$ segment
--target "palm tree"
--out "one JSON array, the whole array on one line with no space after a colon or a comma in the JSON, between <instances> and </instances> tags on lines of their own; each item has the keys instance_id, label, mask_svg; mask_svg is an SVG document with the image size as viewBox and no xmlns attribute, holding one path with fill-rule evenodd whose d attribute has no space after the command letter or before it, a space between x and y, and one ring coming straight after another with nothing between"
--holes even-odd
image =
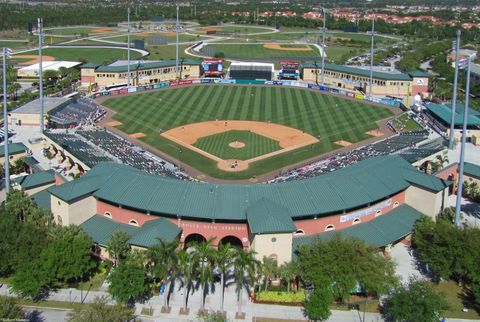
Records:
<instances>
[{"instance_id":1,"label":"palm tree","mask_svg":"<svg viewBox=\"0 0 480 322\"><path fill-rule=\"evenodd\" d=\"M297 262L293 261L284 264L280 266L279 271L281 276L286 280L287 284L287 292L290 292L291 281L297 276L298 272Z\"/></svg>"},{"instance_id":2,"label":"palm tree","mask_svg":"<svg viewBox=\"0 0 480 322\"><path fill-rule=\"evenodd\" d=\"M210 240L200 243L196 243L193 247L193 251L197 254L199 263L198 270L198 276L202 291L201 311L204 311L205 300L206 294L206 287L209 282L213 281L213 269L214 251L212 245L213 239L208 239Z\"/></svg>"},{"instance_id":3,"label":"palm tree","mask_svg":"<svg viewBox=\"0 0 480 322\"><path fill-rule=\"evenodd\" d=\"M446 156L437 155L436 158L436 169L438 170L443 168L445 163L448 164L449 162L448 157Z\"/></svg>"},{"instance_id":4,"label":"palm tree","mask_svg":"<svg viewBox=\"0 0 480 322\"><path fill-rule=\"evenodd\" d=\"M183 313L187 313L187 304L188 296L192 283L192 281L196 273L198 266L198 255L194 252L190 252L185 250L181 250L178 254L178 270L181 274L183 278L183 285L184 289L183 300Z\"/></svg>"},{"instance_id":5,"label":"palm tree","mask_svg":"<svg viewBox=\"0 0 480 322\"><path fill-rule=\"evenodd\" d=\"M170 309L168 300L170 291L171 278L178 263L177 249L179 244L178 239L171 242L167 242L161 239L158 239L158 244L151 246L148 250L148 257L150 261L151 271L154 281L157 279L163 280L165 284L164 305L162 310L168 310Z\"/></svg>"},{"instance_id":6,"label":"palm tree","mask_svg":"<svg viewBox=\"0 0 480 322\"><path fill-rule=\"evenodd\" d=\"M261 267L262 273L264 280L265 286L265 290L263 291L267 292L268 288L269 280L275 277L278 271L278 265L277 260L271 257L264 256L262 260Z\"/></svg>"},{"instance_id":7,"label":"palm tree","mask_svg":"<svg viewBox=\"0 0 480 322\"><path fill-rule=\"evenodd\" d=\"M253 250L245 251L239 248L240 249L236 249L236 255L233 262L234 271L238 303L238 310L236 316L239 318L243 316L242 311L242 297L243 289L245 281L245 275L247 275L249 282L254 281L255 269L257 268L258 262L254 257L256 253Z\"/></svg>"},{"instance_id":8,"label":"palm tree","mask_svg":"<svg viewBox=\"0 0 480 322\"><path fill-rule=\"evenodd\" d=\"M225 244L219 244L217 252L215 254L215 263L221 274L221 302L220 311L223 312L224 310L224 301L225 281L225 277L228 270L231 266L233 262L234 258L236 254L235 249L229 243Z\"/></svg>"}]
</instances>

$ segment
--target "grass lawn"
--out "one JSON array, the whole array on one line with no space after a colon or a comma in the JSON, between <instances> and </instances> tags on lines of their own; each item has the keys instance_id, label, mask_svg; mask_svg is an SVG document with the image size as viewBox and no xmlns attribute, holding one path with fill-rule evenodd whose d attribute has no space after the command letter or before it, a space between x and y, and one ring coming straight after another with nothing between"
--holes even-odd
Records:
<instances>
[{"instance_id":1,"label":"grass lawn","mask_svg":"<svg viewBox=\"0 0 480 322\"><path fill-rule=\"evenodd\" d=\"M392 124L397 131L410 131L419 130L423 128L414 120L407 115L409 114L403 114L393 120Z\"/></svg>"},{"instance_id":2,"label":"grass lawn","mask_svg":"<svg viewBox=\"0 0 480 322\"><path fill-rule=\"evenodd\" d=\"M47 48L42 51L43 55L55 57L56 60L79 61L82 59L84 59L90 62L102 63L120 59L127 59L127 51L123 49L101 48ZM141 57L140 53L131 50L131 58L134 59ZM21 54L23 55L36 55L37 51L27 52Z\"/></svg>"},{"instance_id":3,"label":"grass lawn","mask_svg":"<svg viewBox=\"0 0 480 322\"><path fill-rule=\"evenodd\" d=\"M14 49L25 47L29 44L29 40L19 40L5 41L1 41L0 39L0 48L3 47Z\"/></svg>"},{"instance_id":4,"label":"grass lawn","mask_svg":"<svg viewBox=\"0 0 480 322\"><path fill-rule=\"evenodd\" d=\"M203 40L208 38L200 36L201 35L192 35L180 34L179 37L179 42L194 42ZM131 35L131 43L135 40L145 40L146 44L147 44L148 37L153 36L158 37L163 35L160 34L153 34L149 35ZM126 34L121 36L116 36L105 38L102 37L102 40L114 41L119 42L127 43L127 38ZM167 38L167 42L172 43L176 42L176 36L166 36Z\"/></svg>"},{"instance_id":5,"label":"grass lawn","mask_svg":"<svg viewBox=\"0 0 480 322\"><path fill-rule=\"evenodd\" d=\"M327 56L328 61L332 63L343 64L346 60L345 58L347 54L349 56L347 57L352 57L362 52L362 48L357 46L352 46L336 44L331 44L333 45L330 45L326 48Z\"/></svg>"},{"instance_id":6,"label":"grass lawn","mask_svg":"<svg viewBox=\"0 0 480 322\"><path fill-rule=\"evenodd\" d=\"M219 157L225 160L230 159L247 160L262 155L282 149L281 148L278 142L269 138L257 134L252 132L234 130L212 135L201 138L194 144L194 146ZM229 146L229 143L237 141L245 144L244 148L234 148Z\"/></svg>"},{"instance_id":7,"label":"grass lawn","mask_svg":"<svg viewBox=\"0 0 480 322\"><path fill-rule=\"evenodd\" d=\"M359 101L354 101L302 89L275 87L247 86L221 86L209 85L177 88L131 96L112 98L104 102L104 105L116 111L115 119L124 124L117 128L128 134L142 132L147 135L140 140L154 147L169 154L174 158L181 158L180 162L186 163L211 176L228 179L244 179L281 168L338 148L334 141L343 140L355 143L371 137L364 132L377 128L375 121L391 116L391 112L386 108L369 105ZM318 143L253 163L246 171L234 173L227 173L217 169L214 161L198 154L189 149L183 149L180 157L178 151L180 147L171 141L160 136L159 132L187 124L205 121L217 120L244 120L269 121L302 130L321 139Z\"/></svg>"},{"instance_id":8,"label":"grass lawn","mask_svg":"<svg viewBox=\"0 0 480 322\"><path fill-rule=\"evenodd\" d=\"M473 306L471 302L465 294L465 290L461 287L454 281L449 281L447 282L443 282L436 284L432 284L432 287L438 292L443 293L444 297L451 307L452 308L444 313L445 317L451 318L474 319L480 319L480 314L471 307ZM462 312L462 308L468 308L468 312Z\"/></svg>"},{"instance_id":9,"label":"grass lawn","mask_svg":"<svg viewBox=\"0 0 480 322\"><path fill-rule=\"evenodd\" d=\"M93 35L111 32L113 32L117 30L116 28L102 27L74 27L70 28L48 29L45 30L46 35L47 34L62 35L74 35L87 34L91 36ZM95 32L95 30L101 31L103 32Z\"/></svg>"},{"instance_id":10,"label":"grass lawn","mask_svg":"<svg viewBox=\"0 0 480 322\"><path fill-rule=\"evenodd\" d=\"M91 277L90 280L85 281L78 284L77 289L82 290L98 291L102 285L106 278L106 273L97 273Z\"/></svg>"},{"instance_id":11,"label":"grass lawn","mask_svg":"<svg viewBox=\"0 0 480 322\"><path fill-rule=\"evenodd\" d=\"M160 45L148 46L148 45L144 47L151 53L148 57L149 60L164 60L175 59L176 53L176 45ZM179 58L194 59L196 58L185 53L184 51L188 46L186 45L179 45Z\"/></svg>"},{"instance_id":12,"label":"grass lawn","mask_svg":"<svg viewBox=\"0 0 480 322\"><path fill-rule=\"evenodd\" d=\"M205 31L211 29L217 29L221 31L242 34L256 33L263 32L267 32L271 30L271 29L259 26L243 25L230 25L228 26L216 26L204 27L199 30L201 31Z\"/></svg>"},{"instance_id":13,"label":"grass lawn","mask_svg":"<svg viewBox=\"0 0 480 322\"><path fill-rule=\"evenodd\" d=\"M233 44L216 44L214 45L208 45L203 48L206 48L212 46L216 47L218 52L223 52L227 58L246 58L250 59L261 58L270 58L277 59L281 58L300 59L306 59L315 57L319 57L319 52L317 48L313 46L309 45L312 50L304 51L281 50L265 48L264 45L260 44L237 45ZM306 45L297 45L294 47L300 48L304 48ZM208 51L202 50L203 53Z\"/></svg>"}]
</instances>

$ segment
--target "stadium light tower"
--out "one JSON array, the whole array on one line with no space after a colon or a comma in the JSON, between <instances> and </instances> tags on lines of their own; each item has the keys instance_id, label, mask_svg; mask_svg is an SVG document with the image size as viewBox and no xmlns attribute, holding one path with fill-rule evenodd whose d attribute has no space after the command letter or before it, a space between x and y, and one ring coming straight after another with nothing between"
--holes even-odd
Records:
<instances>
[{"instance_id":1,"label":"stadium light tower","mask_svg":"<svg viewBox=\"0 0 480 322\"><path fill-rule=\"evenodd\" d=\"M179 7L177 4L176 9L176 49L176 63L175 76L176 78L179 71L179 31Z\"/></svg>"},{"instance_id":2,"label":"stadium light tower","mask_svg":"<svg viewBox=\"0 0 480 322\"><path fill-rule=\"evenodd\" d=\"M322 62L321 60L322 68L321 81L322 87L324 84L324 68L326 51L325 48L326 48L325 43L326 24L326 11L324 7L322 7L323 17L323 23L322 42Z\"/></svg>"},{"instance_id":3,"label":"stadium light tower","mask_svg":"<svg viewBox=\"0 0 480 322\"><path fill-rule=\"evenodd\" d=\"M458 79L459 61L460 39L461 33L461 29L457 30L457 36L455 48L455 65L454 84L452 102L451 118L450 131L448 148L451 150L453 149L454 141L454 132L456 107L457 95Z\"/></svg>"},{"instance_id":4,"label":"stadium light tower","mask_svg":"<svg viewBox=\"0 0 480 322\"><path fill-rule=\"evenodd\" d=\"M42 63L43 59L42 54L42 49L44 40L43 37L43 18L38 18L38 40L39 44L38 53L39 75L39 89L40 111L40 132L43 133L44 127L44 110L43 89L43 68Z\"/></svg>"},{"instance_id":5,"label":"stadium light tower","mask_svg":"<svg viewBox=\"0 0 480 322\"><path fill-rule=\"evenodd\" d=\"M373 69L374 51L374 47L375 19L375 15L373 12L372 21L371 40L371 50L370 69L369 89L369 94L371 100L372 97L373 77Z\"/></svg>"},{"instance_id":6,"label":"stadium light tower","mask_svg":"<svg viewBox=\"0 0 480 322\"><path fill-rule=\"evenodd\" d=\"M9 192L10 188L9 163L8 135L8 122L7 99L7 76L6 69L7 71L6 58L11 57L12 51L10 48L3 47L3 52L3 95L3 121L4 129L3 127L4 133L4 153L5 159L4 163L5 179L5 205L6 203L6 197Z\"/></svg>"},{"instance_id":7,"label":"stadium light tower","mask_svg":"<svg viewBox=\"0 0 480 322\"><path fill-rule=\"evenodd\" d=\"M130 60L130 8L128 8L127 11L127 88L129 88L131 83Z\"/></svg>"},{"instance_id":8,"label":"stadium light tower","mask_svg":"<svg viewBox=\"0 0 480 322\"><path fill-rule=\"evenodd\" d=\"M463 123L461 141L461 149L460 154L458 184L456 204L455 215L455 222L456 226L460 226L461 201L463 190L463 183L464 161L467 128L468 110L470 90L470 84L471 62L472 59L469 55L468 60L467 75L465 97L465 108L463 118Z\"/></svg>"}]
</instances>

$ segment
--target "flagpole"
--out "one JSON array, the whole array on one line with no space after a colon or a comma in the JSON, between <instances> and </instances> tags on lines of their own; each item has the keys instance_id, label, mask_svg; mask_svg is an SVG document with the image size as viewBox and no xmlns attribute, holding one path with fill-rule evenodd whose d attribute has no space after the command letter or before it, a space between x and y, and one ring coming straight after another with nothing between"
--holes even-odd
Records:
<instances>
[{"instance_id":1,"label":"flagpole","mask_svg":"<svg viewBox=\"0 0 480 322\"><path fill-rule=\"evenodd\" d=\"M179 71L178 69L179 67L179 7L177 4L176 9L176 65L175 78L177 78L177 75Z\"/></svg>"},{"instance_id":2,"label":"flagpole","mask_svg":"<svg viewBox=\"0 0 480 322\"><path fill-rule=\"evenodd\" d=\"M454 84L452 101L451 118L450 131L448 148L452 151L454 144L454 139L455 119L456 111L457 91L458 81L459 61L460 39L461 34L461 30L457 30L457 36L455 52L456 52L455 57L455 63Z\"/></svg>"},{"instance_id":3,"label":"flagpole","mask_svg":"<svg viewBox=\"0 0 480 322\"><path fill-rule=\"evenodd\" d=\"M43 133L44 127L44 110L43 89L43 69L42 63L43 57L42 57L43 35L43 20L42 18L38 18L38 26L39 42L38 57L39 55L38 61L39 59L39 88L40 110L40 132Z\"/></svg>"},{"instance_id":4,"label":"flagpole","mask_svg":"<svg viewBox=\"0 0 480 322\"><path fill-rule=\"evenodd\" d=\"M128 8L127 11L127 76L127 88L131 87L130 86L131 80L130 61L130 8Z\"/></svg>"}]
</instances>

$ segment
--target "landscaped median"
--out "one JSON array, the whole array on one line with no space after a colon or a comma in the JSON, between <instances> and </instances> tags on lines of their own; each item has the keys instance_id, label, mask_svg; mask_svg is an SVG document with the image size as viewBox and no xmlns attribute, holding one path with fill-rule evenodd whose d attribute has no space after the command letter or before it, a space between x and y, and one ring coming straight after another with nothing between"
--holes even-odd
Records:
<instances>
[{"instance_id":1,"label":"landscaped median","mask_svg":"<svg viewBox=\"0 0 480 322\"><path fill-rule=\"evenodd\" d=\"M277 304L297 306L302 306L305 299L305 292L302 290L297 292L284 292L274 291L260 292L255 295L255 303L272 304Z\"/></svg>"}]
</instances>

